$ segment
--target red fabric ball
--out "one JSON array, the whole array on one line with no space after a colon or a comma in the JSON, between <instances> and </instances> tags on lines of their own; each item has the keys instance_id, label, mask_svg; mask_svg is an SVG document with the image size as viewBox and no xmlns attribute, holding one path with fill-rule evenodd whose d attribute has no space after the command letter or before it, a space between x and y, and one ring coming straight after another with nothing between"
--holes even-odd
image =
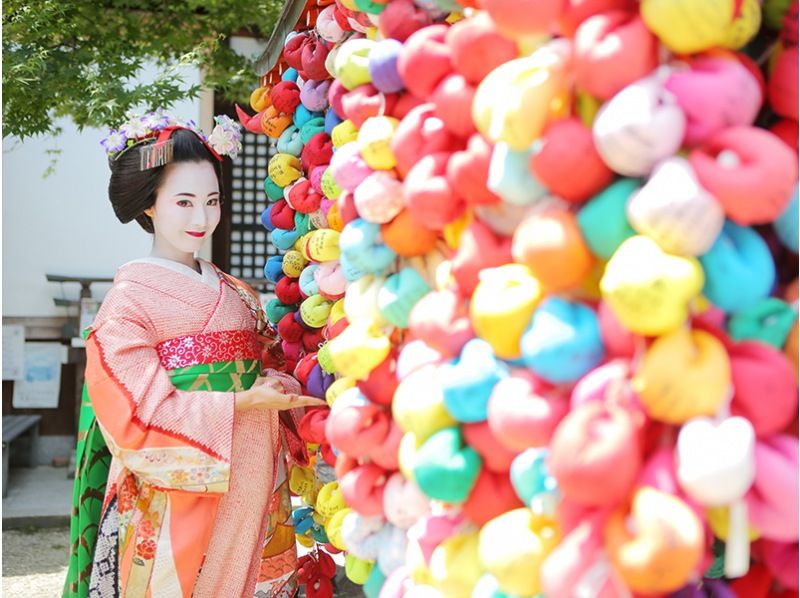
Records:
<instances>
[{"instance_id":1,"label":"red fabric ball","mask_svg":"<svg viewBox=\"0 0 800 598\"><path fill-rule=\"evenodd\" d=\"M323 197L313 189L310 182L306 179L300 179L297 183L293 184L288 194L288 201L299 213L309 214L319 209Z\"/></svg>"},{"instance_id":2,"label":"red fabric ball","mask_svg":"<svg viewBox=\"0 0 800 598\"><path fill-rule=\"evenodd\" d=\"M466 230L462 233L458 250L452 261L452 273L462 294L467 297L471 296L479 281L478 274L484 268L496 267L513 261L511 250L511 238L498 235L479 220L474 220Z\"/></svg>"},{"instance_id":3,"label":"red fabric ball","mask_svg":"<svg viewBox=\"0 0 800 598\"><path fill-rule=\"evenodd\" d=\"M420 98L409 93L401 93L399 96L391 112L387 114L401 121L412 109L424 103Z\"/></svg>"},{"instance_id":4,"label":"red fabric ball","mask_svg":"<svg viewBox=\"0 0 800 598\"><path fill-rule=\"evenodd\" d=\"M344 108L342 102L343 96L349 92L339 79L334 79L329 88L328 93L328 100L331 107L339 118L343 120L346 118Z\"/></svg>"},{"instance_id":5,"label":"red fabric ball","mask_svg":"<svg viewBox=\"0 0 800 598\"><path fill-rule=\"evenodd\" d=\"M583 203L602 190L612 182L614 175L601 158L595 147L591 130L577 118L572 117L567 119L556 121L548 127L538 147L530 157L529 166L535 178L556 195L572 203Z\"/></svg>"},{"instance_id":6,"label":"red fabric ball","mask_svg":"<svg viewBox=\"0 0 800 598\"><path fill-rule=\"evenodd\" d=\"M731 413L748 419L752 424L758 437L767 437L782 431L792 422L797 411L798 401L798 392L797 379L791 364L784 354L771 346L757 341L746 341L734 344L729 350L734 397L731 406ZM764 397L769 397L769 401L764 401Z\"/></svg>"},{"instance_id":7,"label":"red fabric ball","mask_svg":"<svg viewBox=\"0 0 800 598\"><path fill-rule=\"evenodd\" d=\"M343 224L346 224L358 218L359 218L358 212L355 205L353 193L345 191L342 192L337 200L337 205L339 210L339 214L342 220Z\"/></svg>"},{"instance_id":8,"label":"red fabric ball","mask_svg":"<svg viewBox=\"0 0 800 598\"><path fill-rule=\"evenodd\" d=\"M481 471L469 496L462 506L462 510L467 518L479 526L483 525L492 519L510 510L524 506L518 497L507 473L495 473L484 467Z\"/></svg>"},{"instance_id":9,"label":"red fabric ball","mask_svg":"<svg viewBox=\"0 0 800 598\"><path fill-rule=\"evenodd\" d=\"M463 214L465 207L465 202L450 186L445 175L448 161L451 154L443 152L439 152L424 157L415 164L406 176L404 187L404 199L407 207L420 224L434 230L441 230L448 224L456 220Z\"/></svg>"},{"instance_id":10,"label":"red fabric ball","mask_svg":"<svg viewBox=\"0 0 800 598\"><path fill-rule=\"evenodd\" d=\"M298 303L301 298L301 294L298 279L285 276L275 285L275 293L277 298L283 303L287 305L292 305ZM291 342L299 342L299 337L297 340Z\"/></svg>"},{"instance_id":11,"label":"red fabric ball","mask_svg":"<svg viewBox=\"0 0 800 598\"><path fill-rule=\"evenodd\" d=\"M487 183L493 146L481 135L477 133L470 137L466 149L454 153L449 160L447 167L447 178L452 188L470 204L495 204L500 202L500 198L487 188Z\"/></svg>"},{"instance_id":12,"label":"red fabric ball","mask_svg":"<svg viewBox=\"0 0 800 598\"><path fill-rule=\"evenodd\" d=\"M473 99L477 88L468 82L462 75L454 73L446 76L435 89L431 98L436 107L434 111L435 115L441 119L449 130L459 137L466 138L477 131L471 115Z\"/></svg>"},{"instance_id":13,"label":"red fabric ball","mask_svg":"<svg viewBox=\"0 0 800 598\"><path fill-rule=\"evenodd\" d=\"M277 329L280 336L283 339L293 343L301 340L305 331L303 327L295 320L293 312L285 314L278 323ZM285 277L278 282L281 283L289 277Z\"/></svg>"},{"instance_id":14,"label":"red fabric ball","mask_svg":"<svg viewBox=\"0 0 800 598\"><path fill-rule=\"evenodd\" d=\"M378 404L389 406L392 404L394 393L399 383L396 375L397 361L397 351L392 351L383 362L371 371L367 379L357 382L357 386L362 393L371 401Z\"/></svg>"},{"instance_id":15,"label":"red fabric ball","mask_svg":"<svg viewBox=\"0 0 800 598\"><path fill-rule=\"evenodd\" d=\"M396 158L397 163L396 168L402 177L406 176L411 169L422 157L438 152L452 152L463 148L463 142L446 128L442 120L434 115L435 106L431 103L425 103L414 108L401 120L390 142L391 148Z\"/></svg>"},{"instance_id":16,"label":"red fabric ball","mask_svg":"<svg viewBox=\"0 0 800 598\"><path fill-rule=\"evenodd\" d=\"M315 353L319 351L320 347L325 341L322 328L312 331L307 331L303 334L302 343L305 351Z\"/></svg>"},{"instance_id":17,"label":"red fabric ball","mask_svg":"<svg viewBox=\"0 0 800 598\"><path fill-rule=\"evenodd\" d=\"M367 119L374 116L390 113L397 101L397 94L383 94L370 84L363 84L348 92L340 99L345 118L351 120L356 127L360 128Z\"/></svg>"},{"instance_id":18,"label":"red fabric ball","mask_svg":"<svg viewBox=\"0 0 800 598\"><path fill-rule=\"evenodd\" d=\"M329 52L329 49L325 41L315 36L308 41L303 47L301 55L301 61L302 69L307 75L306 79L319 80L324 80L332 77L326 68L325 62Z\"/></svg>"},{"instance_id":19,"label":"red fabric ball","mask_svg":"<svg viewBox=\"0 0 800 598\"><path fill-rule=\"evenodd\" d=\"M339 479L339 487L346 502L353 510L365 516L377 516L383 514L383 496L386 482L388 477L384 469L371 463L354 468Z\"/></svg>"},{"instance_id":20,"label":"red fabric ball","mask_svg":"<svg viewBox=\"0 0 800 598\"><path fill-rule=\"evenodd\" d=\"M311 172L315 167L329 164L333 153L333 145L329 135L323 132L319 132L310 138L303 148L301 155L301 161L304 172Z\"/></svg>"},{"instance_id":21,"label":"red fabric ball","mask_svg":"<svg viewBox=\"0 0 800 598\"><path fill-rule=\"evenodd\" d=\"M428 14L422 9L417 7L412 0L392 0L379 15L378 27L384 38L391 38L403 42L416 31L431 24L431 20Z\"/></svg>"},{"instance_id":22,"label":"red fabric ball","mask_svg":"<svg viewBox=\"0 0 800 598\"><path fill-rule=\"evenodd\" d=\"M770 104L775 112L783 117L798 120L798 47L794 46L781 51L768 82L768 95Z\"/></svg>"},{"instance_id":23,"label":"red fabric ball","mask_svg":"<svg viewBox=\"0 0 800 598\"><path fill-rule=\"evenodd\" d=\"M303 393L307 394L307 387L308 379L313 369L317 366L318 362L316 353L312 353L304 356L297 364L292 374L301 384ZM293 317L293 313L288 315Z\"/></svg>"},{"instance_id":24,"label":"red fabric ball","mask_svg":"<svg viewBox=\"0 0 800 598\"><path fill-rule=\"evenodd\" d=\"M607 11L616 10L625 10L634 11L638 9L637 4L637 0L566 0L563 9L558 21L559 28L563 35L570 37L573 36L579 25L591 16Z\"/></svg>"},{"instance_id":25,"label":"red fabric ball","mask_svg":"<svg viewBox=\"0 0 800 598\"><path fill-rule=\"evenodd\" d=\"M517 45L512 41L501 35L487 13L479 12L475 17L457 22L448 30L445 39L452 52L452 62L455 70L466 78L470 83L477 85L493 70L502 64L518 57L519 53Z\"/></svg>"},{"instance_id":26,"label":"red fabric ball","mask_svg":"<svg viewBox=\"0 0 800 598\"><path fill-rule=\"evenodd\" d=\"M407 90L421 98L429 98L436 87L445 76L453 71L450 48L445 44L445 36L449 27L442 25L432 25L416 32L407 39L397 61L398 70Z\"/></svg>"},{"instance_id":27,"label":"red fabric ball","mask_svg":"<svg viewBox=\"0 0 800 598\"><path fill-rule=\"evenodd\" d=\"M285 230L290 230L294 228L294 224L295 210L287 203L285 199L281 199L274 203L270 213L270 218L273 224L278 228Z\"/></svg>"},{"instance_id":28,"label":"red fabric ball","mask_svg":"<svg viewBox=\"0 0 800 598\"><path fill-rule=\"evenodd\" d=\"M798 137L799 135L798 122L790 119L784 119L774 124L770 129L771 132L777 136L788 145L796 152L798 152Z\"/></svg>"},{"instance_id":29,"label":"red fabric ball","mask_svg":"<svg viewBox=\"0 0 800 598\"><path fill-rule=\"evenodd\" d=\"M286 62L289 66L298 70L302 70L302 52L305 45L309 40L308 35L304 33L301 33L294 36L284 45L283 56Z\"/></svg>"},{"instance_id":30,"label":"red fabric ball","mask_svg":"<svg viewBox=\"0 0 800 598\"><path fill-rule=\"evenodd\" d=\"M491 430L487 421L465 424L462 428L465 442L471 446L482 457L485 468L495 473L505 473L509 471L513 460L518 453L507 448L501 444Z\"/></svg>"},{"instance_id":31,"label":"red fabric ball","mask_svg":"<svg viewBox=\"0 0 800 598\"><path fill-rule=\"evenodd\" d=\"M272 88L270 95L273 105L279 112L292 115L300 102L300 90L296 83L289 81L281 81Z\"/></svg>"}]
</instances>

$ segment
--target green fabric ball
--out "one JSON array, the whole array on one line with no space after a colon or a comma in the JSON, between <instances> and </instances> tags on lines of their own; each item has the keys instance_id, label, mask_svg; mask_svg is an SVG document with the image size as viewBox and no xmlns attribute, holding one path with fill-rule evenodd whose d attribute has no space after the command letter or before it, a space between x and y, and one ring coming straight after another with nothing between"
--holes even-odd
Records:
<instances>
[{"instance_id":1,"label":"green fabric ball","mask_svg":"<svg viewBox=\"0 0 800 598\"><path fill-rule=\"evenodd\" d=\"M414 268L406 267L399 272L390 276L379 291L378 296L378 306L381 313L386 320L396 327L404 329L408 327L408 320L410 312L417 302L430 292L431 288Z\"/></svg>"},{"instance_id":2,"label":"green fabric ball","mask_svg":"<svg viewBox=\"0 0 800 598\"><path fill-rule=\"evenodd\" d=\"M734 341L755 340L763 342L781 350L785 344L789 334L798 316L796 311L783 300L772 297L766 297L748 309L733 314L728 323L728 330L731 337Z\"/></svg>"},{"instance_id":3,"label":"green fabric ball","mask_svg":"<svg viewBox=\"0 0 800 598\"><path fill-rule=\"evenodd\" d=\"M270 202L275 202L279 200L284 198L283 188L279 186L268 176L264 179L264 190Z\"/></svg>"},{"instance_id":4,"label":"green fabric ball","mask_svg":"<svg viewBox=\"0 0 800 598\"><path fill-rule=\"evenodd\" d=\"M628 221L626 213L626 205L632 193L640 187L640 182L634 179L621 179L590 199L578 213L577 219L582 235L593 254L602 259L609 259L620 245L627 239L637 234Z\"/></svg>"},{"instance_id":5,"label":"green fabric ball","mask_svg":"<svg viewBox=\"0 0 800 598\"><path fill-rule=\"evenodd\" d=\"M371 0L355 0L355 4L360 11L370 14L380 14L385 8L387 4L382 4L375 2Z\"/></svg>"},{"instance_id":6,"label":"green fabric ball","mask_svg":"<svg viewBox=\"0 0 800 598\"><path fill-rule=\"evenodd\" d=\"M304 235L309 232L310 232L311 228L309 214L299 212L295 212L294 221L295 226L295 230L299 233L300 236Z\"/></svg>"},{"instance_id":7,"label":"green fabric ball","mask_svg":"<svg viewBox=\"0 0 800 598\"><path fill-rule=\"evenodd\" d=\"M459 427L449 427L434 433L417 451L413 470L415 479L425 495L432 499L452 503L461 503L467 499L476 481L482 465L481 458L473 448L464 445Z\"/></svg>"},{"instance_id":8,"label":"green fabric ball","mask_svg":"<svg viewBox=\"0 0 800 598\"><path fill-rule=\"evenodd\" d=\"M296 311L296 307L291 305L287 305L283 303L276 298L271 299L268 303L265 310L268 319L274 326L287 314Z\"/></svg>"},{"instance_id":9,"label":"green fabric ball","mask_svg":"<svg viewBox=\"0 0 800 598\"><path fill-rule=\"evenodd\" d=\"M311 119L300 128L300 137L304 145L317 133L324 132L325 126L325 122L323 117L317 117Z\"/></svg>"},{"instance_id":10,"label":"green fabric ball","mask_svg":"<svg viewBox=\"0 0 800 598\"><path fill-rule=\"evenodd\" d=\"M318 364L323 371L328 374L334 374L336 371L330 352L330 347L329 342L322 345L317 353Z\"/></svg>"},{"instance_id":11,"label":"green fabric ball","mask_svg":"<svg viewBox=\"0 0 800 598\"><path fill-rule=\"evenodd\" d=\"M381 590L386 580L386 577L379 567L374 566L363 587L363 592L367 598L378 598Z\"/></svg>"}]
</instances>

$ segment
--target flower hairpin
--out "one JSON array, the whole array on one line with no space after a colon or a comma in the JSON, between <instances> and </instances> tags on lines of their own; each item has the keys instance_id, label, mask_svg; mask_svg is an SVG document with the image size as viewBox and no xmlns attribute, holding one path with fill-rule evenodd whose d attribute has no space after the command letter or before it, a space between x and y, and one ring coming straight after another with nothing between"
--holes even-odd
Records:
<instances>
[{"instance_id":1,"label":"flower hairpin","mask_svg":"<svg viewBox=\"0 0 800 598\"><path fill-rule=\"evenodd\" d=\"M170 137L171 131L178 129L187 129L196 134L218 159L226 155L235 160L242 148L240 125L226 115L214 116L215 126L210 136L206 136L193 119L183 122L160 108L144 115L132 114L127 115L128 120L117 129L112 129L100 143L110 158L116 160L133 147L142 146L140 152L140 168L143 170L163 165L171 161L173 141Z\"/></svg>"}]
</instances>

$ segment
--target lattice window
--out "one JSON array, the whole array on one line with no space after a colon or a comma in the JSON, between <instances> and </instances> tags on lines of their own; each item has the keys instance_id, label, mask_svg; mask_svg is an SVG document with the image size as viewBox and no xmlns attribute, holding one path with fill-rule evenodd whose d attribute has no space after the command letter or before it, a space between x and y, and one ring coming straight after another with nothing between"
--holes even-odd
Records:
<instances>
[{"instance_id":1,"label":"lattice window","mask_svg":"<svg viewBox=\"0 0 800 598\"><path fill-rule=\"evenodd\" d=\"M263 181L266 176L270 150L268 137L243 131L243 148L238 158L229 166L227 186L228 205L221 224L221 241L226 244L215 247L215 261L224 269L233 275L265 290L272 290L272 285L265 280L263 274L263 267L269 256L277 254L276 248L269 242L268 233L259 222L259 216L268 203L263 188Z\"/></svg>"}]
</instances>

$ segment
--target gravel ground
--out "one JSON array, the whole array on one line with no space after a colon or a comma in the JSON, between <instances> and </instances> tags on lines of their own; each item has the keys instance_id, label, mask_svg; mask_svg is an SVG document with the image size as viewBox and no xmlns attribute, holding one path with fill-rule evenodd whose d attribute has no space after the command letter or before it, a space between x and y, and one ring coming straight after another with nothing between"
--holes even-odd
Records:
<instances>
[{"instance_id":1,"label":"gravel ground","mask_svg":"<svg viewBox=\"0 0 800 598\"><path fill-rule=\"evenodd\" d=\"M56 528L48 529L27 528L27 529L2 531L2 597L7 598L53 598L60 597L67 571L69 528ZM337 574L337 588L336 595L341 598L359 597L364 596L360 588L345 578L343 568L339 567Z\"/></svg>"},{"instance_id":2,"label":"gravel ground","mask_svg":"<svg viewBox=\"0 0 800 598\"><path fill-rule=\"evenodd\" d=\"M69 528L38 529L34 528L2 531L2 595L7 598L48 598L60 596L67 571Z\"/></svg>"}]
</instances>

